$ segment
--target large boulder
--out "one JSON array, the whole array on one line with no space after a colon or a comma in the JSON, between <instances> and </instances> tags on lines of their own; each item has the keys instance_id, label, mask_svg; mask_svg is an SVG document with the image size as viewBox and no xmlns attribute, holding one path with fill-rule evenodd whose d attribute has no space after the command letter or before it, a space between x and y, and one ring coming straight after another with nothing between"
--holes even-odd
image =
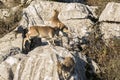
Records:
<instances>
[{"instance_id":1,"label":"large boulder","mask_svg":"<svg viewBox=\"0 0 120 80\"><path fill-rule=\"evenodd\" d=\"M103 11L100 16L99 21L101 22L100 26L101 30L104 35L104 39L108 39L116 37L119 38L120 36L120 13L119 15L120 11L120 3L117 3L111 2L109 3L108 3Z\"/></svg>"},{"instance_id":2,"label":"large boulder","mask_svg":"<svg viewBox=\"0 0 120 80\"><path fill-rule=\"evenodd\" d=\"M29 51L28 57L25 58L19 62L16 68L15 74L14 75L14 79L12 80L32 80L30 79L35 80L58 80L59 78L57 70L57 64L58 60L66 57L72 57L74 59L75 63L76 63L75 68L74 74L72 74L69 80L79 79L82 80L86 80L85 73L86 58L83 55L79 54L75 56L77 57L72 56L71 52L68 51L68 50L61 47L54 47L54 48L51 46L43 46L39 47L30 52ZM77 64L78 63L80 64Z\"/></svg>"},{"instance_id":3,"label":"large boulder","mask_svg":"<svg viewBox=\"0 0 120 80\"><path fill-rule=\"evenodd\" d=\"M23 17L20 23L23 27L28 27L34 25L51 25L51 24L50 20L53 15L53 10L56 9L61 13L58 16L58 17L70 30L74 30L74 32L72 31L72 33L77 34L79 35L76 35L80 37L83 36L88 32L90 32L86 29L92 24L94 23L87 17L92 14L95 15L93 11L92 11L90 7L88 7L83 4L77 3L62 3L54 2L42 1L38 1L36 0L34 1L25 9L24 9L23 13ZM89 9L90 8L90 11ZM80 33L77 33L78 32Z\"/></svg>"},{"instance_id":4,"label":"large boulder","mask_svg":"<svg viewBox=\"0 0 120 80\"><path fill-rule=\"evenodd\" d=\"M87 15L88 17L89 13L86 6L82 4L78 3L60 3L56 2L38 1L33 1L27 8L23 10L23 16L19 24L19 26L24 27L22 28L28 27L32 25L51 25L49 19L50 19L52 15L53 9L61 10L59 15L59 19L70 29L72 34L77 37L77 36L81 37L86 35L87 33L88 32L89 32L87 28L92 24L92 21L86 17ZM15 47L20 47L18 48L22 49L22 34L18 35L17 39L15 38L15 34L16 33L12 32L8 34L7 35L0 39L0 53L6 53L8 52L10 48ZM77 19L76 12L78 11L80 13L78 17ZM66 12L70 12L66 15L65 12ZM66 17L66 19L64 19L64 17L65 15ZM6 17L5 20L8 20ZM16 7L15 10L17 11ZM72 11L74 10L75 12ZM14 14L13 12L12 14ZM10 21L12 21L11 19Z\"/></svg>"},{"instance_id":5,"label":"large boulder","mask_svg":"<svg viewBox=\"0 0 120 80\"><path fill-rule=\"evenodd\" d=\"M6 34L14 29L18 26L18 22L21 20L22 16L22 8L23 10L22 5L18 5L18 6L10 8L0 9L0 37L2 37Z\"/></svg>"},{"instance_id":6,"label":"large boulder","mask_svg":"<svg viewBox=\"0 0 120 80\"><path fill-rule=\"evenodd\" d=\"M22 34L18 35L17 39L15 39L15 34L12 32L8 34L0 39L0 54L9 54L10 49L16 47L20 48L21 50L22 48L22 35L20 35Z\"/></svg>"},{"instance_id":7,"label":"large boulder","mask_svg":"<svg viewBox=\"0 0 120 80\"><path fill-rule=\"evenodd\" d=\"M23 58L25 58L25 55L21 54L18 54L14 56L10 56L4 61L0 64L0 80L13 80L14 78L14 74L16 73L14 73L16 69L16 67L19 61Z\"/></svg>"},{"instance_id":8,"label":"large boulder","mask_svg":"<svg viewBox=\"0 0 120 80\"><path fill-rule=\"evenodd\" d=\"M11 31L17 27L19 23L20 19L21 21L22 16L23 8L27 7L31 2L33 0L20 0L22 1L16 0L1 0L0 3L0 37L2 37L7 33Z\"/></svg>"},{"instance_id":9,"label":"large boulder","mask_svg":"<svg viewBox=\"0 0 120 80\"><path fill-rule=\"evenodd\" d=\"M86 56L83 55L79 52L72 51L68 51L68 49L62 47L56 46L50 46L46 45L38 47L30 51L27 56L20 56L22 48L22 44L23 36L22 34L19 34L16 39L15 36L15 32L11 32L9 33L0 39L0 53L2 58L0 59L1 63L2 66L3 64L4 63L9 65L9 66L4 68L7 69L8 67L8 72L6 69L5 73L8 73L7 76L2 75L2 72L0 72L1 76L7 80L7 79L11 80L8 78L11 77L11 74L9 77L9 69L10 71L12 70L12 80L46 80L50 79L53 80L57 80L59 79L57 71L57 61L59 60L58 57L59 55L60 60L65 58L66 57L72 57L75 63L75 65L74 74L71 75L70 80L85 80L87 79L85 73L86 75L86 67L85 67L87 63ZM85 5L78 3L66 3L52 2L44 1L34 0L28 7L23 10L23 15L21 20L17 29L19 29L21 26L24 30L24 28L34 25L51 25L50 20L51 16L52 18L52 13L54 9L56 9L60 11L59 18L71 31L74 37L80 37L87 36L85 35L89 32L88 30L89 26L94 23L87 17L93 14L90 14L93 13L91 9L90 11L88 6L87 8ZM96 72L96 66L94 67L95 64L91 66L93 67L93 71ZM21 57L14 58L13 55L17 55ZM70 73L72 72L68 72L68 74ZM37 41L32 41L35 42ZM29 1L31 0L27 0ZM13 76L14 74L14 78Z\"/></svg>"},{"instance_id":10,"label":"large boulder","mask_svg":"<svg viewBox=\"0 0 120 80\"><path fill-rule=\"evenodd\" d=\"M119 15L120 11L120 3L110 2L106 5L106 6L104 10L103 11L100 16L99 21L103 21L114 22L120 22L120 13Z\"/></svg>"},{"instance_id":11,"label":"large boulder","mask_svg":"<svg viewBox=\"0 0 120 80\"><path fill-rule=\"evenodd\" d=\"M68 3L77 2L84 3L86 1L84 0L59 0L57 1L64 2L70 2Z\"/></svg>"},{"instance_id":12,"label":"large boulder","mask_svg":"<svg viewBox=\"0 0 120 80\"><path fill-rule=\"evenodd\" d=\"M114 37L119 38L120 38L120 24L114 23L103 23L99 25L101 26L100 27L102 34L104 34L104 39L116 38Z\"/></svg>"},{"instance_id":13,"label":"large boulder","mask_svg":"<svg viewBox=\"0 0 120 80\"><path fill-rule=\"evenodd\" d=\"M86 68L86 64L88 64L87 59L85 56L78 52L73 52L69 51L66 49L61 47L55 46L51 46L47 45L49 46L42 46L38 47L30 52L26 55L20 53L15 55L8 56L0 65L0 79L3 80L24 80L22 79L29 80L41 80L39 79L46 80L56 80L60 79L60 75L61 76L65 79L65 78L69 78L69 80L87 80L86 73L87 69ZM73 67L72 72L70 71L68 72L67 70L67 75L65 75L66 70L65 72L64 66L62 69L59 65L58 67L58 62L64 63L64 62L68 64L69 66L69 61L67 62L63 61L65 60L63 59L67 57L71 57L73 60L75 64ZM92 62L91 67L93 68L92 71L93 72L97 73L99 70L98 66L97 65L94 61L90 61ZM58 71L59 67L62 71L62 74L58 74ZM14 52L15 51L11 52L14 53Z\"/></svg>"}]
</instances>

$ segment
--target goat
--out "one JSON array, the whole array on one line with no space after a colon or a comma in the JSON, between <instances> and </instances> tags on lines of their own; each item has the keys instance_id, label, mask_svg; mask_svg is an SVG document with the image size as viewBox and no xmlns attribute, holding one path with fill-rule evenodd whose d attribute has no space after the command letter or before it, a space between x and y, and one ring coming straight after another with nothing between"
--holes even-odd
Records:
<instances>
[{"instance_id":1,"label":"goat","mask_svg":"<svg viewBox=\"0 0 120 80\"><path fill-rule=\"evenodd\" d=\"M72 57L65 57L63 61L63 62L62 64L59 60L57 63L57 70L60 80L64 80L62 79L70 80L67 78L71 78L69 77L74 73L75 63Z\"/></svg>"},{"instance_id":2,"label":"goat","mask_svg":"<svg viewBox=\"0 0 120 80\"><path fill-rule=\"evenodd\" d=\"M53 27L56 27L63 31L63 32L68 33L69 31L68 32L68 27L60 21L58 17L59 13L57 10L54 10L53 15L50 20Z\"/></svg>"},{"instance_id":3,"label":"goat","mask_svg":"<svg viewBox=\"0 0 120 80\"><path fill-rule=\"evenodd\" d=\"M30 41L30 39L35 37L46 38L48 40L48 44L51 44L50 40L53 42L51 43L55 45L54 42L55 38L55 34L57 37L59 34L59 29L51 27L52 26L32 26L28 28L28 32L24 35L26 36L23 40L23 44L22 45L24 49L25 42L28 40L29 43Z\"/></svg>"}]
</instances>

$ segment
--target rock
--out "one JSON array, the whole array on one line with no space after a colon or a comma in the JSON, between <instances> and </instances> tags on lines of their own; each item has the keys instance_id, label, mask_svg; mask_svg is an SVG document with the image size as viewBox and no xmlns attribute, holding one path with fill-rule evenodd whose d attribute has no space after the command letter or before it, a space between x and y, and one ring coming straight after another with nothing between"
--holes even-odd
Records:
<instances>
[{"instance_id":1,"label":"rock","mask_svg":"<svg viewBox=\"0 0 120 80\"><path fill-rule=\"evenodd\" d=\"M69 2L67 3L77 2L84 3L86 1L84 0L59 0L57 1L64 2Z\"/></svg>"},{"instance_id":2,"label":"rock","mask_svg":"<svg viewBox=\"0 0 120 80\"><path fill-rule=\"evenodd\" d=\"M15 56L11 56L7 58L7 59L0 64L0 80L13 80L14 76L14 72L16 68L15 68L17 64L21 59L25 57L24 55L20 54L19 54Z\"/></svg>"},{"instance_id":3,"label":"rock","mask_svg":"<svg viewBox=\"0 0 120 80\"><path fill-rule=\"evenodd\" d=\"M0 14L1 12L0 17L0 37L2 37L7 33L11 31L17 27L18 26L18 22L19 22L22 16L22 7L21 6L23 5L18 5L18 6L10 8L0 9Z\"/></svg>"},{"instance_id":4,"label":"rock","mask_svg":"<svg viewBox=\"0 0 120 80\"><path fill-rule=\"evenodd\" d=\"M25 0L22 2L18 0L13 1L15 0L3 0L1 1L0 2L0 14L1 12L0 17L0 37L3 37L6 33L10 32L18 26L19 26L19 21L21 20L23 9L24 8L26 7L30 4L31 0L26 0L28 1Z\"/></svg>"},{"instance_id":5,"label":"rock","mask_svg":"<svg viewBox=\"0 0 120 80\"><path fill-rule=\"evenodd\" d=\"M108 39L116 37L116 38L119 37L120 37L120 24L112 23L102 23L101 25L100 23L100 28L102 32L102 34L105 34L103 35L104 39Z\"/></svg>"},{"instance_id":6,"label":"rock","mask_svg":"<svg viewBox=\"0 0 120 80\"><path fill-rule=\"evenodd\" d=\"M85 66L87 62L86 60L86 56L82 55L80 52L76 52L78 51L78 49L75 51L69 51L66 49L62 47L58 46L38 45L40 40L41 43L41 39L35 40L37 41L32 40L32 42L31 46L35 46L35 48L32 48L30 52L28 52L27 56L21 54L22 48L23 34L19 34L16 39L15 37L15 32L12 31L0 39L0 54L4 56L3 54L5 54L6 58L1 58L1 63L0 65L6 65L5 69L9 69L7 70L9 71L5 70L5 75L4 76L0 70L0 73L5 80L10 80L10 77L12 77L11 80L54 80L58 80L59 78L57 71L57 64L58 58L59 58L72 57L75 62L75 68L73 72L69 72L67 73L71 73L67 75L70 76L71 76L69 80L87 80L85 73ZM78 3L66 3L52 2L35 0L31 2L31 3L28 7L23 10L23 13L22 18L18 26L18 27L22 27L24 29L27 27L34 25L51 25L49 20L52 16L52 12L55 8L56 9L60 11L59 18L69 29L71 32L71 37L82 37L88 35L89 30L88 29L91 24L93 24L93 23L88 17L89 15L93 15L89 13L89 7L86 7L85 5ZM68 41L66 37L63 37L64 41L65 44L63 46L67 47L66 43L68 43ZM19 7L15 7L10 9L12 11L18 12L17 11L18 8L19 10ZM76 44L75 47L78 46L79 42L76 42L76 38L75 40ZM10 15L15 15L15 13L10 13ZM9 21L8 19L8 22L13 20L11 17ZM1 67L1 71L3 69L4 71L4 67ZM25 0L21 0L23 1L23 3L27 1ZM7 18L3 18L1 19L7 20ZM6 14L4 14L8 17L10 16ZM37 44L37 46L33 44L33 43ZM65 71L63 69L63 75ZM9 9L8 10L7 14L8 12L9 14ZM30 0L28 0L28 4ZM93 13L91 9L90 11Z\"/></svg>"},{"instance_id":7,"label":"rock","mask_svg":"<svg viewBox=\"0 0 120 80\"><path fill-rule=\"evenodd\" d=\"M113 37L119 38L120 36L120 23L119 25L120 21L120 18L119 20L120 16L119 14L120 12L120 3L110 2L109 2L106 7L103 11L100 16L99 21L103 23L100 23L100 27L102 34L105 34L103 36L105 40L107 40L111 38L115 38Z\"/></svg>"},{"instance_id":8,"label":"rock","mask_svg":"<svg viewBox=\"0 0 120 80\"><path fill-rule=\"evenodd\" d=\"M2 4L2 9L3 8L10 8L15 7L21 4L27 4L27 5L31 3L32 0L1 0L0 3L1 4ZM1 5L0 5L0 6L1 6Z\"/></svg>"},{"instance_id":9,"label":"rock","mask_svg":"<svg viewBox=\"0 0 120 80\"><path fill-rule=\"evenodd\" d=\"M21 49L22 49L22 35L18 35L17 39L15 39L15 35L14 32L12 32L8 34L7 35L0 39L0 54L6 54L4 53L11 54L9 53L10 49L12 49L13 47L17 47Z\"/></svg>"},{"instance_id":10,"label":"rock","mask_svg":"<svg viewBox=\"0 0 120 80\"><path fill-rule=\"evenodd\" d=\"M11 69L7 66L9 65L4 64L0 64L0 80L12 80L13 77L11 73L10 75L11 72Z\"/></svg>"},{"instance_id":11,"label":"rock","mask_svg":"<svg viewBox=\"0 0 120 80\"><path fill-rule=\"evenodd\" d=\"M68 5L64 6L62 10L64 12L61 12L59 16L61 20L74 19L78 18L76 19L82 19L86 18L89 14L89 13L86 6L83 4L73 3L69 3L71 4L66 4Z\"/></svg>"},{"instance_id":12,"label":"rock","mask_svg":"<svg viewBox=\"0 0 120 80\"><path fill-rule=\"evenodd\" d=\"M22 13L22 9L21 5L18 5L18 6L8 9L0 9L0 14L1 12L0 17L0 19L4 21L5 21L5 23L15 22L14 21L15 19L18 20L22 19L19 17L23 16L21 15Z\"/></svg>"},{"instance_id":13,"label":"rock","mask_svg":"<svg viewBox=\"0 0 120 80\"><path fill-rule=\"evenodd\" d=\"M0 9L5 8L5 6L1 0L0 3Z\"/></svg>"},{"instance_id":14,"label":"rock","mask_svg":"<svg viewBox=\"0 0 120 80\"><path fill-rule=\"evenodd\" d=\"M86 29L92 24L92 21L88 19L79 19L80 18L84 18L85 16L89 15L89 12L87 10L85 5L78 3L64 3L54 2L40 1L36 0L32 2L28 7L23 10L23 16L20 22L18 27L21 26L24 28L32 25L51 25L48 23L50 23L49 19L51 18L53 9L56 9L61 10L59 17L60 16L61 16L60 18L65 25L69 28L73 36L76 36L81 37L87 35L87 32L90 32ZM0 39L0 52L2 53L6 53L10 48L15 47L20 47L18 48L22 49L22 37L20 34L16 40L14 36L15 34L12 32L8 34L7 35ZM85 15L80 15L79 17L78 15L78 19L77 19L63 20L61 19L65 17L61 15L62 14L64 14L64 11L69 13L70 14L66 15L68 19L71 15L72 14L73 14L75 15L70 18L77 18L76 13L73 12L73 10L80 11L78 12ZM12 8L12 11L19 11L16 9L19 9L19 6L17 7ZM10 19L11 22L14 19ZM12 13L12 15L14 14L15 16L15 13ZM5 20L8 20L6 17ZM9 17L9 16L10 15L6 16Z\"/></svg>"},{"instance_id":15,"label":"rock","mask_svg":"<svg viewBox=\"0 0 120 80\"><path fill-rule=\"evenodd\" d=\"M116 22L120 22L120 13L119 15L120 11L120 3L110 2L109 2L103 11L100 16L99 21L103 21Z\"/></svg>"},{"instance_id":16,"label":"rock","mask_svg":"<svg viewBox=\"0 0 120 80\"><path fill-rule=\"evenodd\" d=\"M68 26L68 27L70 31L72 36L79 37L81 38L83 36L87 36L88 34L88 33L92 30L88 28L94 23L90 22L92 21L88 19L78 20L73 20L75 19L66 21L62 22L67 26Z\"/></svg>"},{"instance_id":17,"label":"rock","mask_svg":"<svg viewBox=\"0 0 120 80\"><path fill-rule=\"evenodd\" d=\"M58 46L54 47L46 46L40 46L42 47L38 47L32 51L28 53L28 57L26 58L25 58L18 63L14 76L14 79L12 80L24 80L22 79L28 80L32 79L33 80L40 80L38 79L45 80L43 79L47 80L45 79L57 80L59 79L57 71L57 62L60 56L61 57L69 57L69 56L74 58L68 50L61 47L56 47ZM76 63L78 62L79 64L76 64L76 70L75 68L76 71L72 77L75 78L83 80L86 80L84 72L85 60L86 60L82 55L80 56L76 56L79 58L75 58L79 60L75 60ZM80 64L79 62L80 59L83 60L83 64L82 61ZM69 80L71 80L70 78ZM81 73L78 73L79 72Z\"/></svg>"},{"instance_id":18,"label":"rock","mask_svg":"<svg viewBox=\"0 0 120 80\"><path fill-rule=\"evenodd\" d=\"M60 12L59 16L58 16L62 23L63 22L69 29L70 27L70 30L74 30L75 35L77 33L80 37L85 35L86 33L87 32L88 32L87 28L92 24L94 23L89 19L86 17L90 15L89 11L91 11L91 13L95 14L94 13L93 11L92 13L92 7L88 12L88 9L91 7L86 7L85 5L78 3L61 3L55 2L39 1L35 1L37 0L33 1L26 9L25 8L23 14L24 14L22 19L20 23L20 25L22 25L24 27L35 25L51 25L50 20L50 19L52 16L53 10L56 9L59 11L60 11ZM74 31L70 31L72 32Z\"/></svg>"},{"instance_id":19,"label":"rock","mask_svg":"<svg viewBox=\"0 0 120 80\"><path fill-rule=\"evenodd\" d=\"M18 0L1 0L1 1L5 6L10 8L13 7L14 7L20 4L20 1Z\"/></svg>"}]
</instances>

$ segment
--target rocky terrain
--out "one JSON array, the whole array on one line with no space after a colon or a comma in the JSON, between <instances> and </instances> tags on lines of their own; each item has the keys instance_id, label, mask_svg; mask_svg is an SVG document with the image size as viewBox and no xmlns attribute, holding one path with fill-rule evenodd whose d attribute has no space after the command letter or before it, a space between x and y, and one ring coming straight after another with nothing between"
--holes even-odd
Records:
<instances>
[{"instance_id":1,"label":"rocky terrain","mask_svg":"<svg viewBox=\"0 0 120 80\"><path fill-rule=\"evenodd\" d=\"M65 3L49 1L33 0L23 0L14 2L14 0L9 0L6 3L5 0L1 0L0 3L0 38L0 80L120 80L120 72L119 74L120 66L120 60L119 62L120 54L120 13L120 3L110 2L106 5L105 9L102 12L99 17L95 12L98 7L96 6L90 6L80 3ZM49 46L45 40L38 38L31 39L31 43L25 45L30 49L22 50L22 42L25 34L24 31L25 28L36 25L47 25L52 26L50 19L53 15L53 12L55 9L59 11L59 14L58 18L67 26L71 33L72 34L68 34L68 37L62 36L62 40L63 46L58 45L54 46ZM15 30L19 30L19 33L15 39Z\"/></svg>"}]
</instances>

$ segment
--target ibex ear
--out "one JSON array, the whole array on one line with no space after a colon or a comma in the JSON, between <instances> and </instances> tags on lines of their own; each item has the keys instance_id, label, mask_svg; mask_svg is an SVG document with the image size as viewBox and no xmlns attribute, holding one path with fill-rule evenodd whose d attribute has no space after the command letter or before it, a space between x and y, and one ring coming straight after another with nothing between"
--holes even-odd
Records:
<instances>
[{"instance_id":1,"label":"ibex ear","mask_svg":"<svg viewBox=\"0 0 120 80\"><path fill-rule=\"evenodd\" d=\"M56 9L54 9L55 14L56 13L58 13L60 12Z\"/></svg>"}]
</instances>

